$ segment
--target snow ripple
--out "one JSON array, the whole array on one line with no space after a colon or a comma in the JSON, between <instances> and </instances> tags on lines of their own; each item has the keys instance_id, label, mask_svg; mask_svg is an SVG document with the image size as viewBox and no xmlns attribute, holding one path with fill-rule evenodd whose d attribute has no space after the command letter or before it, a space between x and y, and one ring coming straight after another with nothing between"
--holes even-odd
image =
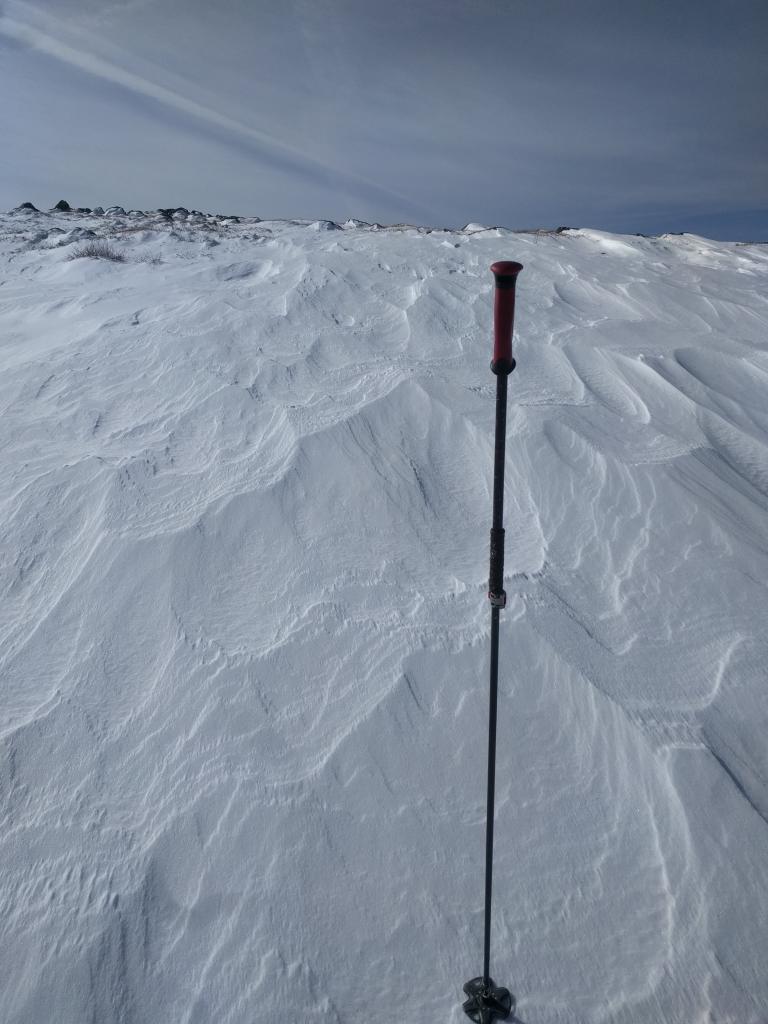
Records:
<instances>
[{"instance_id":1,"label":"snow ripple","mask_svg":"<svg viewBox=\"0 0 768 1024\"><path fill-rule=\"evenodd\" d=\"M768 997L762 963L768 920L754 894L768 885L768 766L763 739L768 487L765 251L686 236L644 240L591 231L528 235L472 226L463 232L194 218L185 223L119 214L77 218L77 226L121 247L126 264L71 259L73 214L0 217L3 429L0 504L0 794L4 1012L8 1020L246 1022L286 1014L305 1020L458 1018L459 987L481 949L483 816L488 617L485 584L493 450L493 381L487 369L491 318L489 264L505 250L525 264L518 307L518 371L511 377L506 501L508 610L503 615L494 955L526 1021L763 1020ZM413 963L430 966L414 991Z\"/></svg>"}]
</instances>

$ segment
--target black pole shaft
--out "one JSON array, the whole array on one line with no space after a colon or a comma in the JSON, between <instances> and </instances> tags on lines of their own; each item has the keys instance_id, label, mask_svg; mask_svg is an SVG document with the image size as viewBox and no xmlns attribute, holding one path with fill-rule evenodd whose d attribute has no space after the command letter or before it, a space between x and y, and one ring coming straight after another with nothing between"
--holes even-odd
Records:
<instances>
[{"instance_id":1,"label":"black pole shaft","mask_svg":"<svg viewBox=\"0 0 768 1024\"><path fill-rule=\"evenodd\" d=\"M484 955L483 977L485 984L489 985L490 973L490 947L493 859L495 787L496 735L497 711L498 669L499 608L493 606L491 622L491 660L488 753L487 807L486 816L485 906Z\"/></svg>"},{"instance_id":2,"label":"black pole shaft","mask_svg":"<svg viewBox=\"0 0 768 1024\"><path fill-rule=\"evenodd\" d=\"M493 513L490 550L489 596L492 603L488 753L486 825L484 961L483 976L485 986L490 985L490 948L495 802L495 785L498 679L499 615L505 601L503 586L504 562L504 543L503 512L507 399L507 373L497 373L497 380L493 500Z\"/></svg>"}]
</instances>

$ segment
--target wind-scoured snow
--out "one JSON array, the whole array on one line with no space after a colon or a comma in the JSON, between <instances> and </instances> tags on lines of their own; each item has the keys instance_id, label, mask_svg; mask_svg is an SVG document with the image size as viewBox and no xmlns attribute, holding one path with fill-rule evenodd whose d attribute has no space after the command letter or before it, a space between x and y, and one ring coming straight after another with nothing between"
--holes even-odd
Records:
<instances>
[{"instance_id":1,"label":"wind-scoured snow","mask_svg":"<svg viewBox=\"0 0 768 1024\"><path fill-rule=\"evenodd\" d=\"M490 372L493 260L520 260L514 373L510 380L505 508L507 609L502 615L492 974L516 994L524 1024L658 1022L764 1024L768 1017L768 758L765 680L768 651L768 246L713 242L695 236L629 237L588 230L523 234L471 225L464 231L132 214L103 216L17 212L0 217L0 1014L8 1024L249 1024L278 1021L387 1024L461 1020L461 983L481 971L489 607L486 596L496 382ZM91 240L106 240L125 262L71 257Z\"/></svg>"}]
</instances>

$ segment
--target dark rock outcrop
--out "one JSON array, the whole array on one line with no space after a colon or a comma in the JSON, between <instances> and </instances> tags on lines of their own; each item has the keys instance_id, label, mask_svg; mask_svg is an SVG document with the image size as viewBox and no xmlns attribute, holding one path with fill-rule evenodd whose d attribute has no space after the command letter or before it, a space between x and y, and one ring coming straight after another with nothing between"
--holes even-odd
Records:
<instances>
[{"instance_id":1,"label":"dark rock outcrop","mask_svg":"<svg viewBox=\"0 0 768 1024\"><path fill-rule=\"evenodd\" d=\"M71 208L67 201L62 199L51 209L62 212L71 212Z\"/></svg>"}]
</instances>

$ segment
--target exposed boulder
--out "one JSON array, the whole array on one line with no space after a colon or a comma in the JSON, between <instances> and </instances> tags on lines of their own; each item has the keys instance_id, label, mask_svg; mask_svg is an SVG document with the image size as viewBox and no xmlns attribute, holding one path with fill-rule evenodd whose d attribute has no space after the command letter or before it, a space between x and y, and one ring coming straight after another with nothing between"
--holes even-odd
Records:
<instances>
[{"instance_id":1,"label":"exposed boulder","mask_svg":"<svg viewBox=\"0 0 768 1024\"><path fill-rule=\"evenodd\" d=\"M80 227L76 227L69 231L64 233L57 239L56 244L57 247L68 245L74 242L88 240L96 238L96 234L93 230Z\"/></svg>"},{"instance_id":2,"label":"exposed boulder","mask_svg":"<svg viewBox=\"0 0 768 1024\"><path fill-rule=\"evenodd\" d=\"M67 201L62 199L51 209L62 212L71 212L71 208Z\"/></svg>"},{"instance_id":3,"label":"exposed boulder","mask_svg":"<svg viewBox=\"0 0 768 1024\"><path fill-rule=\"evenodd\" d=\"M336 222L329 220L319 220L309 224L308 226L310 230L321 231L329 231L342 230L341 226Z\"/></svg>"},{"instance_id":4,"label":"exposed boulder","mask_svg":"<svg viewBox=\"0 0 768 1024\"><path fill-rule=\"evenodd\" d=\"M30 202L24 202L17 207L16 210L24 210L34 212L41 212Z\"/></svg>"}]
</instances>

